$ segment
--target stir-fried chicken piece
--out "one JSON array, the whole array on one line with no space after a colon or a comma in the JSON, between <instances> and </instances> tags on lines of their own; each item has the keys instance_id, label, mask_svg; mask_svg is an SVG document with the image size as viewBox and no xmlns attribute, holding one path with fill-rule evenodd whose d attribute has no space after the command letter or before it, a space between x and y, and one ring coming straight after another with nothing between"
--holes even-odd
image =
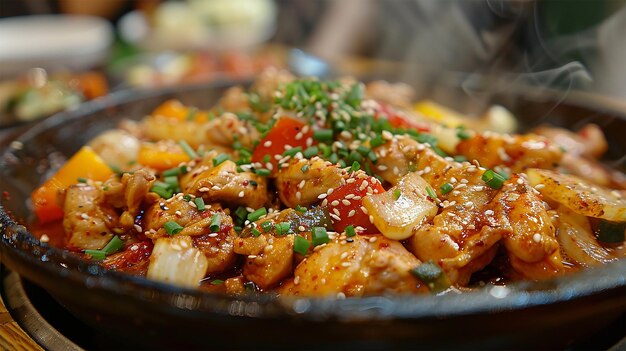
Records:
<instances>
[{"instance_id":1,"label":"stir-fried chicken piece","mask_svg":"<svg viewBox=\"0 0 626 351\"><path fill-rule=\"evenodd\" d=\"M273 287L277 285L284 279L290 276L293 268L293 259L294 253L293 251L294 235L276 236L269 234L264 234L258 237L236 238L234 245L236 254L247 255L243 270L244 277L258 285L261 289L265 289Z\"/></svg>"},{"instance_id":2,"label":"stir-fried chicken piece","mask_svg":"<svg viewBox=\"0 0 626 351\"><path fill-rule=\"evenodd\" d=\"M116 174L106 181L103 186L105 199L105 202L118 209L123 209L124 211L120 217L120 224L123 228L128 229L134 226L135 218L140 212L142 203L147 200L153 201L157 196L147 196L151 188L156 179L154 175L144 169L140 169L133 173L124 173L120 179Z\"/></svg>"},{"instance_id":3,"label":"stir-fried chicken piece","mask_svg":"<svg viewBox=\"0 0 626 351\"><path fill-rule=\"evenodd\" d=\"M560 161L563 153L556 145L552 143L545 137L531 134L510 136L510 135L485 132L465 140L461 140L457 147L457 151L466 157L470 160L478 160L482 166L489 168L493 168L497 166L503 166L509 168L512 173L518 173L523 171L528 168L536 168L553 169Z\"/></svg>"},{"instance_id":4,"label":"stir-fried chicken piece","mask_svg":"<svg viewBox=\"0 0 626 351\"><path fill-rule=\"evenodd\" d=\"M100 249L106 245L111 239L118 224L118 216L114 209L104 203L104 196L101 190L97 187L84 184L76 184L67 188L64 193L63 204L64 215L63 220L63 227L67 236L67 246L80 249Z\"/></svg>"},{"instance_id":5,"label":"stir-fried chicken piece","mask_svg":"<svg viewBox=\"0 0 626 351\"><path fill-rule=\"evenodd\" d=\"M184 121L160 115L152 115L145 118L141 124L143 134L148 138L152 140L166 140L170 139L179 140L184 140L190 145L195 148L202 144L206 143L206 136L208 125L199 123L192 121Z\"/></svg>"},{"instance_id":6,"label":"stir-fried chicken piece","mask_svg":"<svg viewBox=\"0 0 626 351\"><path fill-rule=\"evenodd\" d=\"M312 253L296 267L294 277L282 285L279 291L283 294L302 296L360 296L391 293L424 293L430 290L411 274L410 270L421 263L418 259L405 249L398 241L390 240L380 235L372 236L364 236L358 235L352 238L353 242L332 241Z\"/></svg>"},{"instance_id":7,"label":"stir-fried chicken piece","mask_svg":"<svg viewBox=\"0 0 626 351\"><path fill-rule=\"evenodd\" d=\"M104 132L90 141L88 145L109 165L124 170L128 169L133 163L137 159L137 155L139 151L140 143L139 139L133 135L121 129L115 129Z\"/></svg>"},{"instance_id":8,"label":"stir-fried chicken piece","mask_svg":"<svg viewBox=\"0 0 626 351\"><path fill-rule=\"evenodd\" d=\"M236 257L233 248L233 242L236 236L231 217L224 213L219 205L208 206L204 211L199 211L191 201L187 201L180 195L168 201L163 200L155 203L146 210L144 217L144 229L147 237L153 239L171 236L166 233L164 227L165 223L172 221L184 227L177 235L186 235L192 238L194 246L204 253L208 262L207 274L219 273L231 267L234 263ZM210 225L215 214L220 217L220 226L218 231L210 231Z\"/></svg>"},{"instance_id":9,"label":"stir-fried chicken piece","mask_svg":"<svg viewBox=\"0 0 626 351\"><path fill-rule=\"evenodd\" d=\"M207 125L206 132L207 141L210 146L214 145L218 145L227 147L231 147L235 141L239 141L244 148L253 149L255 141L259 140L259 132L250 122L240 120L236 115L227 112L216 118L209 121Z\"/></svg>"},{"instance_id":10,"label":"stir-fried chicken piece","mask_svg":"<svg viewBox=\"0 0 626 351\"><path fill-rule=\"evenodd\" d=\"M496 222L500 227L508 232L503 238L503 243L509 254L512 266L519 273L531 279L541 279L550 277L562 271L563 267L559 251L559 245L555 235L555 228L543 202L538 197L535 190L530 187L525 179L519 176L515 176L506 182L494 200L494 207ZM533 265L540 268L532 268Z\"/></svg>"},{"instance_id":11,"label":"stir-fried chicken piece","mask_svg":"<svg viewBox=\"0 0 626 351\"><path fill-rule=\"evenodd\" d=\"M259 94L262 100L267 101L273 101L275 92L277 91L279 87L295 80L295 77L289 72L285 70L280 70L273 68L268 68L261 73L256 79L251 88L251 90Z\"/></svg>"},{"instance_id":12,"label":"stir-fried chicken piece","mask_svg":"<svg viewBox=\"0 0 626 351\"><path fill-rule=\"evenodd\" d=\"M227 89L219 100L218 105L227 111L250 111L249 100L247 95L243 87L239 86L235 86Z\"/></svg>"},{"instance_id":13,"label":"stir-fried chicken piece","mask_svg":"<svg viewBox=\"0 0 626 351\"><path fill-rule=\"evenodd\" d=\"M309 160L303 159L297 161L293 160L287 166L280 169L277 174L276 181L276 185L280 199L287 207L295 207L296 205L307 206L319 201L318 195L327 193L328 189L333 189L339 186L345 175L345 171L318 157L315 157ZM308 170L303 171L303 167Z\"/></svg>"},{"instance_id":14,"label":"stir-fried chicken piece","mask_svg":"<svg viewBox=\"0 0 626 351\"><path fill-rule=\"evenodd\" d=\"M212 161L214 156L210 155L204 158L202 162L188 173L181 177L180 181L180 185L185 194L190 194L203 198L206 203L219 202L247 206L253 208L257 208L261 207L268 202L267 186L267 182L266 178L247 171L238 172L236 163L229 160L224 161L215 167Z\"/></svg>"}]
</instances>

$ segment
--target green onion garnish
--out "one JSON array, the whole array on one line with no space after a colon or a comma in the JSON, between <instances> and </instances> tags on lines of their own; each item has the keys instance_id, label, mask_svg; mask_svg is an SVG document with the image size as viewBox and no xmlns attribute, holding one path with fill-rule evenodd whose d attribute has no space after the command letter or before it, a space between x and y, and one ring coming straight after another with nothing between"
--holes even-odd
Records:
<instances>
[{"instance_id":1,"label":"green onion garnish","mask_svg":"<svg viewBox=\"0 0 626 351\"><path fill-rule=\"evenodd\" d=\"M178 187L178 180L177 176L169 176L164 178L164 182L171 188L174 189Z\"/></svg>"},{"instance_id":2,"label":"green onion garnish","mask_svg":"<svg viewBox=\"0 0 626 351\"><path fill-rule=\"evenodd\" d=\"M273 223L269 221L261 223L261 228L266 232L270 232L274 227Z\"/></svg>"},{"instance_id":3,"label":"green onion garnish","mask_svg":"<svg viewBox=\"0 0 626 351\"><path fill-rule=\"evenodd\" d=\"M190 199L192 199L190 194L185 194L183 197L184 200L188 202L192 200Z\"/></svg>"},{"instance_id":4,"label":"green onion garnish","mask_svg":"<svg viewBox=\"0 0 626 351\"><path fill-rule=\"evenodd\" d=\"M312 158L312 157L317 155L319 151L319 148L316 146L312 146L310 147L309 147L303 151L303 156L306 158Z\"/></svg>"},{"instance_id":5,"label":"green onion garnish","mask_svg":"<svg viewBox=\"0 0 626 351\"><path fill-rule=\"evenodd\" d=\"M446 289L451 285L449 280L441 268L436 264L431 261L429 261L419 265L411 270L411 273L430 288L430 290L434 292L438 292L442 291Z\"/></svg>"},{"instance_id":6,"label":"green onion garnish","mask_svg":"<svg viewBox=\"0 0 626 351\"><path fill-rule=\"evenodd\" d=\"M433 199L437 199L437 195L433 189L429 186L427 186L426 189L425 189L429 197L431 197Z\"/></svg>"},{"instance_id":7,"label":"green onion garnish","mask_svg":"<svg viewBox=\"0 0 626 351\"><path fill-rule=\"evenodd\" d=\"M200 212L204 211L206 209L205 204L203 198L199 197L196 197L194 200L194 202L197 208Z\"/></svg>"},{"instance_id":8,"label":"green onion garnish","mask_svg":"<svg viewBox=\"0 0 626 351\"><path fill-rule=\"evenodd\" d=\"M279 235L285 235L289 233L290 231L291 224L288 222L280 222L275 225L276 234Z\"/></svg>"},{"instance_id":9,"label":"green onion garnish","mask_svg":"<svg viewBox=\"0 0 626 351\"><path fill-rule=\"evenodd\" d=\"M305 173L309 170L310 166L309 164L305 164L305 165L301 167L301 171L304 173Z\"/></svg>"},{"instance_id":10,"label":"green onion garnish","mask_svg":"<svg viewBox=\"0 0 626 351\"><path fill-rule=\"evenodd\" d=\"M304 256L306 255L310 246L311 245L309 241L303 237L296 235L294 241L293 251L300 254Z\"/></svg>"},{"instance_id":11,"label":"green onion garnish","mask_svg":"<svg viewBox=\"0 0 626 351\"><path fill-rule=\"evenodd\" d=\"M271 171L267 169L256 169L255 172L257 175L264 176L269 176L271 173Z\"/></svg>"},{"instance_id":12,"label":"green onion garnish","mask_svg":"<svg viewBox=\"0 0 626 351\"><path fill-rule=\"evenodd\" d=\"M461 163L462 162L468 161L468 160L465 156L461 155L457 155L452 158L457 162Z\"/></svg>"},{"instance_id":13,"label":"green onion garnish","mask_svg":"<svg viewBox=\"0 0 626 351\"><path fill-rule=\"evenodd\" d=\"M377 136L370 140L370 144L371 148L375 148L384 144L385 144L385 140L383 139L381 135L375 135Z\"/></svg>"},{"instance_id":14,"label":"green onion garnish","mask_svg":"<svg viewBox=\"0 0 626 351\"><path fill-rule=\"evenodd\" d=\"M173 193L173 191L167 187L158 186L154 186L149 190L159 195L161 197L165 199L168 199L172 197Z\"/></svg>"},{"instance_id":15,"label":"green onion garnish","mask_svg":"<svg viewBox=\"0 0 626 351\"><path fill-rule=\"evenodd\" d=\"M306 207L299 206L301 205L296 205L295 209L297 212L304 213L308 210L307 209Z\"/></svg>"},{"instance_id":16,"label":"green onion garnish","mask_svg":"<svg viewBox=\"0 0 626 351\"><path fill-rule=\"evenodd\" d=\"M227 154L222 153L222 154L217 155L212 161L214 166L218 166L219 165L225 161L230 159L230 156Z\"/></svg>"},{"instance_id":17,"label":"green onion garnish","mask_svg":"<svg viewBox=\"0 0 626 351\"><path fill-rule=\"evenodd\" d=\"M181 167L176 167L169 169L162 172L162 176L164 177L177 176L182 172Z\"/></svg>"},{"instance_id":18,"label":"green onion garnish","mask_svg":"<svg viewBox=\"0 0 626 351\"><path fill-rule=\"evenodd\" d=\"M183 227L177 223L173 221L169 221L165 223L163 227L168 235L174 235L182 231Z\"/></svg>"},{"instance_id":19,"label":"green onion garnish","mask_svg":"<svg viewBox=\"0 0 626 351\"><path fill-rule=\"evenodd\" d=\"M295 156L298 152L302 152L302 147L298 146L297 146L283 152L282 156L291 156L291 157Z\"/></svg>"},{"instance_id":20,"label":"green onion garnish","mask_svg":"<svg viewBox=\"0 0 626 351\"><path fill-rule=\"evenodd\" d=\"M354 161L350 169L350 172L355 172L359 170L360 168L360 163L358 161Z\"/></svg>"},{"instance_id":21,"label":"green onion garnish","mask_svg":"<svg viewBox=\"0 0 626 351\"><path fill-rule=\"evenodd\" d=\"M344 231L345 231L347 237L352 237L356 235L356 233L355 229L353 225L350 225L346 227Z\"/></svg>"},{"instance_id":22,"label":"green onion garnish","mask_svg":"<svg viewBox=\"0 0 626 351\"><path fill-rule=\"evenodd\" d=\"M190 108L186 117L187 122L188 121L190 121L194 120L197 113L198 112L196 108Z\"/></svg>"},{"instance_id":23,"label":"green onion garnish","mask_svg":"<svg viewBox=\"0 0 626 351\"><path fill-rule=\"evenodd\" d=\"M360 153L363 156L367 156L371 150L367 147L363 145L361 145L357 147L356 151Z\"/></svg>"},{"instance_id":24,"label":"green onion garnish","mask_svg":"<svg viewBox=\"0 0 626 351\"><path fill-rule=\"evenodd\" d=\"M367 154L368 158L372 161L372 163L376 164L378 160L378 158L376 154L372 151L371 151Z\"/></svg>"},{"instance_id":25,"label":"green onion garnish","mask_svg":"<svg viewBox=\"0 0 626 351\"><path fill-rule=\"evenodd\" d=\"M500 174L489 169L490 170L486 170L482 176L482 180L493 189L500 189L503 185L506 179L501 175Z\"/></svg>"},{"instance_id":26,"label":"green onion garnish","mask_svg":"<svg viewBox=\"0 0 626 351\"><path fill-rule=\"evenodd\" d=\"M257 237L261 235L261 231L255 228L253 228L252 227L251 232L254 237Z\"/></svg>"},{"instance_id":27,"label":"green onion garnish","mask_svg":"<svg viewBox=\"0 0 626 351\"><path fill-rule=\"evenodd\" d=\"M247 219L251 222L255 222L256 221L262 217L266 215L267 215L267 211L265 207L262 207L252 212L247 215Z\"/></svg>"},{"instance_id":28,"label":"green onion garnish","mask_svg":"<svg viewBox=\"0 0 626 351\"><path fill-rule=\"evenodd\" d=\"M235 211L235 216L240 219L244 219L247 217L248 213L247 209L245 207L239 206Z\"/></svg>"},{"instance_id":29,"label":"green onion garnish","mask_svg":"<svg viewBox=\"0 0 626 351\"><path fill-rule=\"evenodd\" d=\"M103 260L106 258L106 254L102 251L100 250L84 250L84 253L90 255L93 260L99 260L97 261Z\"/></svg>"},{"instance_id":30,"label":"green onion garnish","mask_svg":"<svg viewBox=\"0 0 626 351\"><path fill-rule=\"evenodd\" d=\"M458 129L457 127L457 137L462 140L467 140L467 139L471 138L471 134L463 127L459 127Z\"/></svg>"},{"instance_id":31,"label":"green onion garnish","mask_svg":"<svg viewBox=\"0 0 626 351\"><path fill-rule=\"evenodd\" d=\"M331 240L330 239L325 228L323 227L313 227L312 230L312 242L314 246L316 246L327 243Z\"/></svg>"},{"instance_id":32,"label":"green onion garnish","mask_svg":"<svg viewBox=\"0 0 626 351\"><path fill-rule=\"evenodd\" d=\"M395 189L393 192L393 200L398 200L400 198L401 194L401 190L399 189Z\"/></svg>"},{"instance_id":33,"label":"green onion garnish","mask_svg":"<svg viewBox=\"0 0 626 351\"><path fill-rule=\"evenodd\" d=\"M123 247L124 243L116 234L101 250L84 250L84 254L88 254L95 260L103 260L106 256L114 253L118 251Z\"/></svg>"},{"instance_id":34,"label":"green onion garnish","mask_svg":"<svg viewBox=\"0 0 626 351\"><path fill-rule=\"evenodd\" d=\"M221 217L219 213L215 213L212 218L209 227L210 231L214 233L218 232L220 229L220 227Z\"/></svg>"},{"instance_id":35,"label":"green onion garnish","mask_svg":"<svg viewBox=\"0 0 626 351\"><path fill-rule=\"evenodd\" d=\"M318 141L325 142L331 142L333 139L333 131L330 129L321 129L314 131L313 136L314 139Z\"/></svg>"},{"instance_id":36,"label":"green onion garnish","mask_svg":"<svg viewBox=\"0 0 626 351\"><path fill-rule=\"evenodd\" d=\"M216 279L212 281L211 284L214 285L220 285L224 283L224 281L219 279Z\"/></svg>"},{"instance_id":37,"label":"green onion garnish","mask_svg":"<svg viewBox=\"0 0 626 351\"><path fill-rule=\"evenodd\" d=\"M80 183L87 183L87 179L82 177L78 177L77 180Z\"/></svg>"},{"instance_id":38,"label":"green onion garnish","mask_svg":"<svg viewBox=\"0 0 626 351\"><path fill-rule=\"evenodd\" d=\"M190 146L186 141L181 139L178 143L186 154L192 159L192 160L197 158L198 156L196 153Z\"/></svg>"},{"instance_id":39,"label":"green onion garnish","mask_svg":"<svg viewBox=\"0 0 626 351\"><path fill-rule=\"evenodd\" d=\"M454 187L449 183L446 183L441 186L440 187L441 194L446 194L453 190Z\"/></svg>"}]
</instances>

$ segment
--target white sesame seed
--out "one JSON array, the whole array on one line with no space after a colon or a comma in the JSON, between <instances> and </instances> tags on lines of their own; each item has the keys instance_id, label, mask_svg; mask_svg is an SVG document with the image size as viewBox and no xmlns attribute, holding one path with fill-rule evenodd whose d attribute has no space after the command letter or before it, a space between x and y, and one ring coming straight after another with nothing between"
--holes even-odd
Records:
<instances>
[{"instance_id":1,"label":"white sesame seed","mask_svg":"<svg viewBox=\"0 0 626 351\"><path fill-rule=\"evenodd\" d=\"M269 141L265 141L263 145L264 147L268 147L268 148L272 145L272 141L268 140Z\"/></svg>"},{"instance_id":2,"label":"white sesame seed","mask_svg":"<svg viewBox=\"0 0 626 351\"><path fill-rule=\"evenodd\" d=\"M80 216L81 218L86 220L90 218L89 217L86 213L81 213Z\"/></svg>"},{"instance_id":3,"label":"white sesame seed","mask_svg":"<svg viewBox=\"0 0 626 351\"><path fill-rule=\"evenodd\" d=\"M369 240L370 243L374 243L377 239L377 237L370 237Z\"/></svg>"},{"instance_id":4,"label":"white sesame seed","mask_svg":"<svg viewBox=\"0 0 626 351\"><path fill-rule=\"evenodd\" d=\"M348 214L348 217L353 217L356 213L356 211L355 210L351 210Z\"/></svg>"},{"instance_id":5,"label":"white sesame seed","mask_svg":"<svg viewBox=\"0 0 626 351\"><path fill-rule=\"evenodd\" d=\"M139 233L143 232L143 231L142 227L136 224L134 224L133 228Z\"/></svg>"},{"instance_id":6,"label":"white sesame seed","mask_svg":"<svg viewBox=\"0 0 626 351\"><path fill-rule=\"evenodd\" d=\"M348 200L345 199L341 200L341 203L346 206L352 205L350 204L352 203Z\"/></svg>"},{"instance_id":7,"label":"white sesame seed","mask_svg":"<svg viewBox=\"0 0 626 351\"><path fill-rule=\"evenodd\" d=\"M298 285L300 281L300 276L295 276L294 279L294 285Z\"/></svg>"},{"instance_id":8,"label":"white sesame seed","mask_svg":"<svg viewBox=\"0 0 626 351\"><path fill-rule=\"evenodd\" d=\"M46 234L42 234L40 238L40 242L46 243L49 242L50 239L48 235Z\"/></svg>"},{"instance_id":9,"label":"white sesame seed","mask_svg":"<svg viewBox=\"0 0 626 351\"><path fill-rule=\"evenodd\" d=\"M338 292L340 293L337 293L336 297L337 299L341 299L342 300L346 298L346 295L342 292Z\"/></svg>"},{"instance_id":10,"label":"white sesame seed","mask_svg":"<svg viewBox=\"0 0 626 351\"><path fill-rule=\"evenodd\" d=\"M541 239L541 235L539 233L535 233L533 236L533 241L537 242L535 243L540 243L542 238Z\"/></svg>"},{"instance_id":11,"label":"white sesame seed","mask_svg":"<svg viewBox=\"0 0 626 351\"><path fill-rule=\"evenodd\" d=\"M218 236L218 233L211 233L207 235L209 236L207 237L213 237L211 238L216 237Z\"/></svg>"},{"instance_id":12,"label":"white sesame seed","mask_svg":"<svg viewBox=\"0 0 626 351\"><path fill-rule=\"evenodd\" d=\"M325 199L328 195L329 194L323 193L317 196L317 198L321 200L321 199Z\"/></svg>"},{"instance_id":13,"label":"white sesame seed","mask_svg":"<svg viewBox=\"0 0 626 351\"><path fill-rule=\"evenodd\" d=\"M546 185L539 183L541 184L538 184L534 187L535 189L540 190L544 188L545 186Z\"/></svg>"},{"instance_id":14,"label":"white sesame seed","mask_svg":"<svg viewBox=\"0 0 626 351\"><path fill-rule=\"evenodd\" d=\"M197 190L200 192L209 192L210 190L210 188L206 187L202 187Z\"/></svg>"},{"instance_id":15,"label":"white sesame seed","mask_svg":"<svg viewBox=\"0 0 626 351\"><path fill-rule=\"evenodd\" d=\"M340 264L344 267L348 267L351 266L351 263L349 262L343 262Z\"/></svg>"},{"instance_id":16,"label":"white sesame seed","mask_svg":"<svg viewBox=\"0 0 626 351\"><path fill-rule=\"evenodd\" d=\"M302 232L306 230L307 229L303 226L301 224L298 228L298 230Z\"/></svg>"},{"instance_id":17,"label":"white sesame seed","mask_svg":"<svg viewBox=\"0 0 626 351\"><path fill-rule=\"evenodd\" d=\"M239 198L243 198L244 196L244 191L243 190L239 192L238 195Z\"/></svg>"},{"instance_id":18,"label":"white sesame seed","mask_svg":"<svg viewBox=\"0 0 626 351\"><path fill-rule=\"evenodd\" d=\"M304 187L306 183L306 182L303 178L303 181L302 179L298 185L299 190L300 189L304 188Z\"/></svg>"},{"instance_id":19,"label":"white sesame seed","mask_svg":"<svg viewBox=\"0 0 626 351\"><path fill-rule=\"evenodd\" d=\"M490 216L494 214L494 211L489 209L490 210L486 210L485 213L484 211L485 215Z\"/></svg>"},{"instance_id":20,"label":"white sesame seed","mask_svg":"<svg viewBox=\"0 0 626 351\"><path fill-rule=\"evenodd\" d=\"M297 200L300 200L302 196L302 195L300 191L297 191L295 194Z\"/></svg>"}]
</instances>

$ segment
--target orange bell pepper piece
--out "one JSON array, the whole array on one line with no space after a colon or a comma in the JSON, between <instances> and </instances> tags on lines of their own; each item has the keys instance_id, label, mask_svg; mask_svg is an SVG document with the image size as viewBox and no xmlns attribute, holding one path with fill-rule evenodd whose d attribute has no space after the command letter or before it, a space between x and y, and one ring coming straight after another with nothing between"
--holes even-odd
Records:
<instances>
[{"instance_id":1,"label":"orange bell pepper piece","mask_svg":"<svg viewBox=\"0 0 626 351\"><path fill-rule=\"evenodd\" d=\"M175 167L181 163L189 161L190 158L178 144L162 142L154 143L143 142L140 147L137 159L137 162L142 165L161 171Z\"/></svg>"},{"instance_id":2,"label":"orange bell pepper piece","mask_svg":"<svg viewBox=\"0 0 626 351\"><path fill-rule=\"evenodd\" d=\"M63 217L63 211L57 201L59 190L64 189L73 184L77 183L78 178L84 178L96 181L104 181L110 177L113 173L110 167L88 146L84 146L74 155L59 169L55 175L50 178L42 185L33 192L31 196L36 215L40 223L43 223L57 220Z\"/></svg>"},{"instance_id":3,"label":"orange bell pepper piece","mask_svg":"<svg viewBox=\"0 0 626 351\"><path fill-rule=\"evenodd\" d=\"M183 105L179 100L171 99L166 101L160 105L153 111L152 116L162 116L179 121L185 121L201 123L208 121L208 114L206 111L202 111L192 108Z\"/></svg>"}]
</instances>

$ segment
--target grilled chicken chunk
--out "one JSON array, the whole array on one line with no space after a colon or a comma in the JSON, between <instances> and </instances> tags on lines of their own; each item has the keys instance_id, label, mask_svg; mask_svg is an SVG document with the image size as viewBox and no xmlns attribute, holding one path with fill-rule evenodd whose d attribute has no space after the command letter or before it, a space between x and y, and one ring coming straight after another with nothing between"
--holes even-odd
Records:
<instances>
[{"instance_id":1,"label":"grilled chicken chunk","mask_svg":"<svg viewBox=\"0 0 626 351\"><path fill-rule=\"evenodd\" d=\"M254 148L254 141L259 140L260 134L256 128L249 122L240 120L237 116L232 113L225 113L220 116L207 122L206 135L209 146L218 145L226 147L231 147L235 141L239 141L243 147L250 149Z\"/></svg>"},{"instance_id":2,"label":"grilled chicken chunk","mask_svg":"<svg viewBox=\"0 0 626 351\"><path fill-rule=\"evenodd\" d=\"M184 201L182 194L167 201L163 200L155 203L146 210L144 217L144 228L146 236L153 240L160 237L169 237L164 228L165 223L172 221L184 228L175 235L191 236L194 246L204 253L208 261L207 274L219 273L231 267L234 263L236 257L232 247L236 234L233 229L232 219L222 211L220 205L209 206L202 212L196 208L192 201ZM210 231L210 225L214 215L220 215L220 226L218 232Z\"/></svg>"},{"instance_id":3,"label":"grilled chicken chunk","mask_svg":"<svg viewBox=\"0 0 626 351\"><path fill-rule=\"evenodd\" d=\"M430 290L411 274L410 270L421 263L418 259L405 249L399 242L388 239L380 235L370 236L356 235L351 243L343 243L338 240L332 241L312 253L296 267L294 277L283 284L279 290L281 294L301 296L361 296L391 293L424 293Z\"/></svg>"},{"instance_id":4,"label":"grilled chicken chunk","mask_svg":"<svg viewBox=\"0 0 626 351\"><path fill-rule=\"evenodd\" d=\"M236 238L234 245L236 253L246 255L246 259L243 268L243 274L246 279L253 282L262 289L266 289L274 287L283 280L291 275L293 267L293 261L294 253L293 249L294 235L278 236L274 236L270 234L264 234L258 237L240 238Z\"/></svg>"},{"instance_id":5,"label":"grilled chicken chunk","mask_svg":"<svg viewBox=\"0 0 626 351\"><path fill-rule=\"evenodd\" d=\"M315 157L309 160L305 159L291 161L287 166L280 169L277 174L276 181L276 185L280 199L287 207L296 207L296 205L307 206L319 201L318 195L327 193L329 189L337 188L341 183L344 178L345 171L318 157ZM306 172L301 169L306 166L309 168Z\"/></svg>"},{"instance_id":6,"label":"grilled chicken chunk","mask_svg":"<svg viewBox=\"0 0 626 351\"><path fill-rule=\"evenodd\" d=\"M153 201L156 200L156 196L148 196L151 188L156 179L154 175L144 169L140 169L132 173L124 173L121 178L115 175L108 179L103 185L105 201L113 207L117 209L122 209L123 213L120 217L120 225L126 229L133 227L135 218L139 213L143 202Z\"/></svg>"},{"instance_id":7,"label":"grilled chicken chunk","mask_svg":"<svg viewBox=\"0 0 626 351\"><path fill-rule=\"evenodd\" d=\"M561 160L563 153L556 145L552 143L546 138L542 136L532 134L511 136L509 135L486 132L465 140L461 140L457 147L457 151L466 157L470 160L478 160L482 166L489 168L493 168L497 166L504 166L510 169L511 173L518 173L523 171L528 168L536 168L553 169Z\"/></svg>"},{"instance_id":8,"label":"grilled chicken chunk","mask_svg":"<svg viewBox=\"0 0 626 351\"><path fill-rule=\"evenodd\" d=\"M67 188L64 193L63 200L63 208L64 212L63 223L63 227L67 236L67 246L80 249L100 249L106 245L114 235L113 231L118 225L118 215L114 209L104 203L104 196L102 191L99 187L83 184L76 184Z\"/></svg>"},{"instance_id":9,"label":"grilled chicken chunk","mask_svg":"<svg viewBox=\"0 0 626 351\"><path fill-rule=\"evenodd\" d=\"M268 202L267 183L266 178L247 171L238 172L236 163L229 160L224 161L217 166L213 165L212 159L216 156L212 152L199 164L188 173L181 177L180 181L180 185L185 194L190 194L203 198L205 202L209 203L214 202L220 202L245 206L253 208L258 208L263 206Z\"/></svg>"}]
</instances>

